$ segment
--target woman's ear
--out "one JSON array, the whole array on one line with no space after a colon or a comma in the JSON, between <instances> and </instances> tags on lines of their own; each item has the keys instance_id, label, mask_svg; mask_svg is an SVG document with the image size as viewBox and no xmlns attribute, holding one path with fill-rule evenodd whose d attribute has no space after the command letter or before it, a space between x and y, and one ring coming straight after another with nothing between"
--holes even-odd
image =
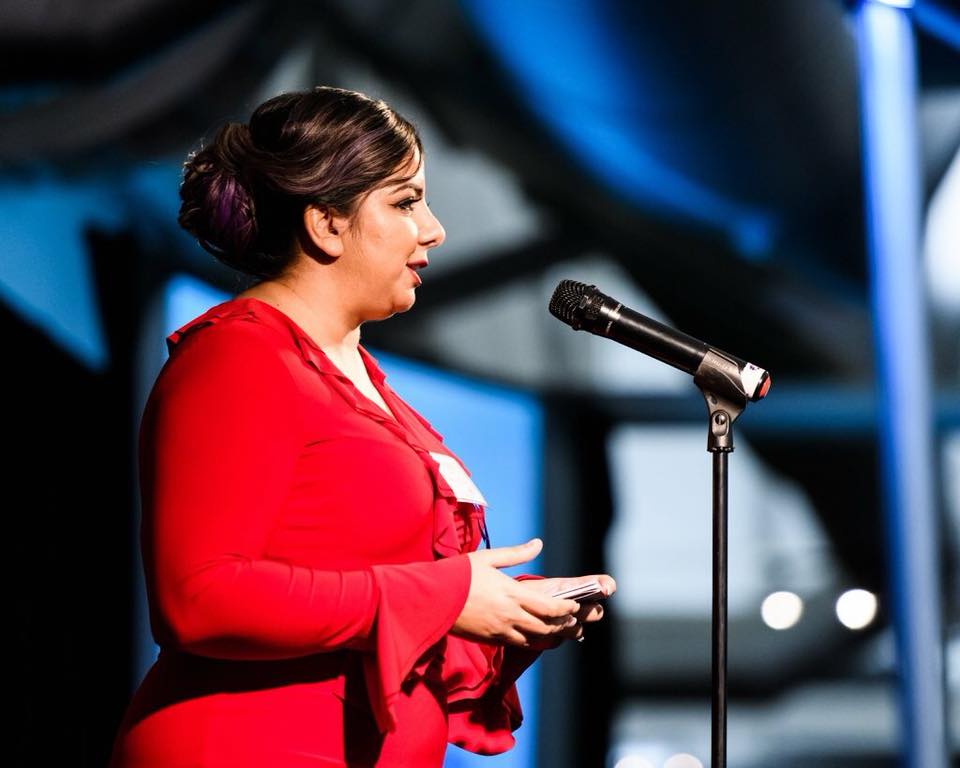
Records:
<instances>
[{"instance_id":1,"label":"woman's ear","mask_svg":"<svg viewBox=\"0 0 960 768\"><path fill-rule=\"evenodd\" d=\"M334 215L331 209L310 205L304 209L303 222L305 231L311 242L324 253L331 258L336 258L342 255L344 248L343 235L347 222L345 218Z\"/></svg>"}]
</instances>

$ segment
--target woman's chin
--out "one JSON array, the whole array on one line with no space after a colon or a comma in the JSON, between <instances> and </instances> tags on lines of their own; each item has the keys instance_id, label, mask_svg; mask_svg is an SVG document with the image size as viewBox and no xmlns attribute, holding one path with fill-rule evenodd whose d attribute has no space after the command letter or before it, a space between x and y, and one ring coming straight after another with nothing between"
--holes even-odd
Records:
<instances>
[{"instance_id":1,"label":"woman's chin","mask_svg":"<svg viewBox=\"0 0 960 768\"><path fill-rule=\"evenodd\" d=\"M395 313L405 312L412 308L416 301L416 296L415 289L412 288L407 291L406 297L395 305Z\"/></svg>"},{"instance_id":2,"label":"woman's chin","mask_svg":"<svg viewBox=\"0 0 960 768\"><path fill-rule=\"evenodd\" d=\"M410 289L408 297L400 298L393 302L392 306L385 308L368 319L377 321L387 319L395 315L406 312L414 306L416 298L413 289Z\"/></svg>"}]
</instances>

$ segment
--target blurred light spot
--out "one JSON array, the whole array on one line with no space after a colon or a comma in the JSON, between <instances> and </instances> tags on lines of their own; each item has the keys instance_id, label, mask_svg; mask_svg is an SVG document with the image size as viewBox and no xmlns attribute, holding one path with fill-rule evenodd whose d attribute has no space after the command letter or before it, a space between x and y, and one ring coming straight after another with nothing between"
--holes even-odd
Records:
<instances>
[{"instance_id":1,"label":"blurred light spot","mask_svg":"<svg viewBox=\"0 0 960 768\"><path fill-rule=\"evenodd\" d=\"M764 600L761 607L761 615L765 623L774 630L783 630L792 627L799 621L803 610L803 602L799 596L789 591L778 591L767 596Z\"/></svg>"},{"instance_id":2,"label":"blurred light spot","mask_svg":"<svg viewBox=\"0 0 960 768\"><path fill-rule=\"evenodd\" d=\"M913 8L915 0L875 0L882 4L899 8Z\"/></svg>"},{"instance_id":3,"label":"blurred light spot","mask_svg":"<svg viewBox=\"0 0 960 768\"><path fill-rule=\"evenodd\" d=\"M960 317L960 262L957 258L957 243L960 238L960 223L956 214L960 201L960 152L954 158L933 193L927 207L923 246L927 286L931 301L937 310L954 319Z\"/></svg>"},{"instance_id":4,"label":"blurred light spot","mask_svg":"<svg viewBox=\"0 0 960 768\"><path fill-rule=\"evenodd\" d=\"M752 261L760 261L769 256L775 236L775 223L768 217L757 215L753 216L746 216L734 227L732 239L735 247L742 256Z\"/></svg>"},{"instance_id":5,"label":"blurred light spot","mask_svg":"<svg viewBox=\"0 0 960 768\"><path fill-rule=\"evenodd\" d=\"M960 633L948 641L946 649L946 664L948 685L954 694L956 701L960 701Z\"/></svg>"},{"instance_id":6,"label":"blurred light spot","mask_svg":"<svg viewBox=\"0 0 960 768\"><path fill-rule=\"evenodd\" d=\"M614 768L655 768L654 764L646 759L637 755L627 755L616 762Z\"/></svg>"},{"instance_id":7,"label":"blurred light spot","mask_svg":"<svg viewBox=\"0 0 960 768\"><path fill-rule=\"evenodd\" d=\"M836 603L836 613L840 622L849 629L862 629L871 623L876 616L877 608L877 599L871 592L860 589L854 589L841 594Z\"/></svg>"},{"instance_id":8,"label":"blurred light spot","mask_svg":"<svg viewBox=\"0 0 960 768\"><path fill-rule=\"evenodd\" d=\"M681 753L671 757L664 763L664 768L703 768L703 764L695 757L686 753Z\"/></svg>"}]
</instances>

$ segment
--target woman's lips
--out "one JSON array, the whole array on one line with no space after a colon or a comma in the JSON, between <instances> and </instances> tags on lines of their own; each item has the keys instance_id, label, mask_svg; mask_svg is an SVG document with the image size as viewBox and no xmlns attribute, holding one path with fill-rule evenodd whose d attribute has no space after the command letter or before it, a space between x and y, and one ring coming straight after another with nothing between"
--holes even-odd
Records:
<instances>
[{"instance_id":1,"label":"woman's lips","mask_svg":"<svg viewBox=\"0 0 960 768\"><path fill-rule=\"evenodd\" d=\"M422 283L422 278L418 275L418 270L426 267L429 262L425 256L419 256L421 257L407 263L407 267L413 274L415 278L415 287L419 287Z\"/></svg>"}]
</instances>

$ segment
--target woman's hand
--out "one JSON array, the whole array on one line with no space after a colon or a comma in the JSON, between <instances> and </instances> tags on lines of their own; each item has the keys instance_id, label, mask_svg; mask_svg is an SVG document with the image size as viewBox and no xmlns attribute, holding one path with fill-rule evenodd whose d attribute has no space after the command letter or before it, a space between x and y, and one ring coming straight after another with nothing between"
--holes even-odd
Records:
<instances>
[{"instance_id":1,"label":"woman's hand","mask_svg":"<svg viewBox=\"0 0 960 768\"><path fill-rule=\"evenodd\" d=\"M501 568L528 562L536 557L542 549L542 540L535 538L525 544L513 546L479 550L469 553L471 568L471 582L466 604L450 632L470 639L493 640L513 645L529 647L532 643L547 639L575 626L574 614L580 609L576 601L552 597L548 591L533 585L533 580L518 581L500 572Z\"/></svg>"},{"instance_id":2,"label":"woman's hand","mask_svg":"<svg viewBox=\"0 0 960 768\"><path fill-rule=\"evenodd\" d=\"M595 580L600 584L604 598L611 596L616 590L616 581L606 573L585 576L530 579L522 582L545 595L549 595L562 590L571 589ZM564 639L579 639L583 637L585 624L599 621L604 615L603 603L585 601L579 604L579 610L574 614L577 620L576 624L562 629L544 642L534 643L535 648L556 648Z\"/></svg>"}]
</instances>

